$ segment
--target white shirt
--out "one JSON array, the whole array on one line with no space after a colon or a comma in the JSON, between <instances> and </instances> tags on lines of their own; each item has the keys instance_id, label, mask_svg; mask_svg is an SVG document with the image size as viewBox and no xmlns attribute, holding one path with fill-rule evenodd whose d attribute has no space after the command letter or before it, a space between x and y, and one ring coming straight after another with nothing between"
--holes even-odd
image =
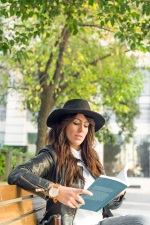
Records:
<instances>
[{"instance_id":1,"label":"white shirt","mask_svg":"<svg viewBox=\"0 0 150 225\"><path fill-rule=\"evenodd\" d=\"M97 212L92 211L88 210L81 209L77 209L77 210L73 223L73 225L84 225L82 224L91 225L97 225L99 221L103 220L102 219L102 210L100 210ZM94 179L86 168L83 161L82 161L78 163L78 165L83 167L83 175L85 179L85 184L84 189L87 189L94 181ZM80 159L82 160L81 155L81 150L78 151L74 149L71 149L71 151L75 158Z\"/></svg>"}]
</instances>

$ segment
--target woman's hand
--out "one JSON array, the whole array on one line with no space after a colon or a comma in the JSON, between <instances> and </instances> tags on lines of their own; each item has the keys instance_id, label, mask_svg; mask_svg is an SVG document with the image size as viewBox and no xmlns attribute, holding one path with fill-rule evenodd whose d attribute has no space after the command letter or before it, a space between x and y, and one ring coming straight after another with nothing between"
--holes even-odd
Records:
<instances>
[{"instance_id":1,"label":"woman's hand","mask_svg":"<svg viewBox=\"0 0 150 225\"><path fill-rule=\"evenodd\" d=\"M83 198L79 195L84 194L91 196L93 195L92 192L89 191L84 189L79 189L75 188L67 187L60 185L59 187L59 191L58 195L57 200L66 205L72 208L79 208L81 204L84 205L85 203L83 199Z\"/></svg>"},{"instance_id":2,"label":"woman's hand","mask_svg":"<svg viewBox=\"0 0 150 225\"><path fill-rule=\"evenodd\" d=\"M116 196L113 200L116 200L114 201L120 200L120 197L124 196L126 192L125 190L123 191Z\"/></svg>"}]
</instances>

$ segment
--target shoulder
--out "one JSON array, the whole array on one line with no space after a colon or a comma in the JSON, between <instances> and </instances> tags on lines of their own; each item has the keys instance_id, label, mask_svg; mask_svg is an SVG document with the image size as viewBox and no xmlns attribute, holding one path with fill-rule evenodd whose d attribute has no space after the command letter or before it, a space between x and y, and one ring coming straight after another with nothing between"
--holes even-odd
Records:
<instances>
[{"instance_id":1,"label":"shoulder","mask_svg":"<svg viewBox=\"0 0 150 225\"><path fill-rule=\"evenodd\" d=\"M39 150L38 155L43 153L46 154L48 155L46 156L51 156L51 157L56 159L57 157L57 155L53 148L49 145L44 146L42 149Z\"/></svg>"}]
</instances>

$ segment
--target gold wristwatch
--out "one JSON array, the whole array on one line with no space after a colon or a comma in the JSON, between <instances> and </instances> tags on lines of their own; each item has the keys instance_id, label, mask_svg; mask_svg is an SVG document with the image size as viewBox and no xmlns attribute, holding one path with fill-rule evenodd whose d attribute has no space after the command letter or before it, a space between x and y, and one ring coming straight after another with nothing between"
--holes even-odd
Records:
<instances>
[{"instance_id":1,"label":"gold wristwatch","mask_svg":"<svg viewBox=\"0 0 150 225\"><path fill-rule=\"evenodd\" d=\"M59 188L60 184L55 183L50 187L49 192L49 198L52 198L54 203L56 203L58 200L57 199L59 191Z\"/></svg>"}]
</instances>

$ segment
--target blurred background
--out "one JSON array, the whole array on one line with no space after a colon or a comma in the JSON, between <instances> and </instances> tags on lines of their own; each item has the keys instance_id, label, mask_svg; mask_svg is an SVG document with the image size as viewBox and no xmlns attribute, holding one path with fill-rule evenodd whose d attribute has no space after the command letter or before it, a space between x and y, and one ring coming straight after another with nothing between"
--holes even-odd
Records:
<instances>
[{"instance_id":1,"label":"blurred background","mask_svg":"<svg viewBox=\"0 0 150 225\"><path fill-rule=\"evenodd\" d=\"M140 213L148 215L148 210L150 206L150 65L149 24L150 6L149 1L140 1L132 0L132 4L124 1L94 1L52 1L18 1L17 5L12 2L3 0L0 5L0 132L0 181L7 183L8 174L17 165L27 161L35 155L45 144L45 137L47 133L46 120L49 114L53 109L61 107L68 99L81 98L88 100L92 109L102 114L105 118L106 124L95 136L95 147L108 176L116 176L129 161L131 166L128 171L128 175L131 185L127 190L126 199L122 207L115 212L123 214L130 213Z\"/></svg>"}]
</instances>

